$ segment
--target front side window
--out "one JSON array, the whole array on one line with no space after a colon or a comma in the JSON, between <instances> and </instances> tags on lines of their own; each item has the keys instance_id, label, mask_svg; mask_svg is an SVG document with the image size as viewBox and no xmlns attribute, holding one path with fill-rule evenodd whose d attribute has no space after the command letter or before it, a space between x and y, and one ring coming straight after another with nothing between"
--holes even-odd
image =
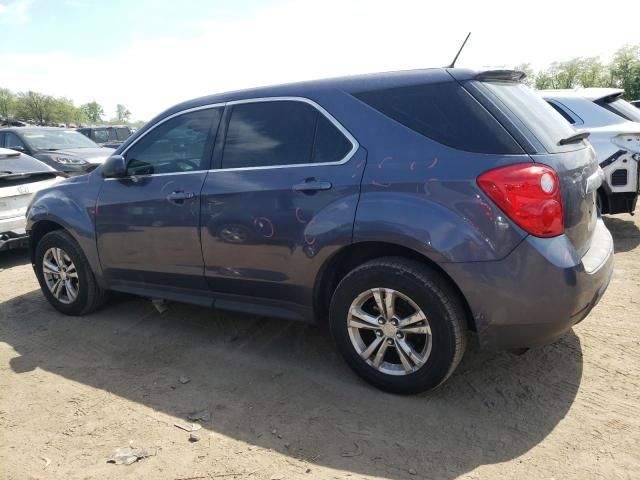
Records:
<instances>
[{"instance_id":1,"label":"front side window","mask_svg":"<svg viewBox=\"0 0 640 480\"><path fill-rule=\"evenodd\" d=\"M203 170L209 168L209 157L206 153L209 140L216 133L222 113L222 108L210 108L180 115L172 118L159 125L144 136L129 149L126 153L128 175L143 175Z\"/></svg>"},{"instance_id":2,"label":"front side window","mask_svg":"<svg viewBox=\"0 0 640 480\"><path fill-rule=\"evenodd\" d=\"M243 103L232 106L226 137L221 168L241 168L296 165L303 164L336 162L342 160L352 148L351 142L317 109L305 102L288 100Z\"/></svg>"}]
</instances>

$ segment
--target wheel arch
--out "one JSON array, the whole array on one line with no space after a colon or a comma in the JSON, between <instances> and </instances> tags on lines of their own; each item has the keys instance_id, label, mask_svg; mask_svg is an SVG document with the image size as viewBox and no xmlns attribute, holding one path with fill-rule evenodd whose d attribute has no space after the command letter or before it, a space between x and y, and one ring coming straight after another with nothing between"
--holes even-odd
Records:
<instances>
[{"instance_id":1,"label":"wheel arch","mask_svg":"<svg viewBox=\"0 0 640 480\"><path fill-rule=\"evenodd\" d=\"M59 230L66 230L62 224L52 220L45 219L34 223L30 230L29 239L29 250L31 262L33 265L35 262L35 255L36 247L39 242L44 236L52 231Z\"/></svg>"},{"instance_id":2,"label":"wheel arch","mask_svg":"<svg viewBox=\"0 0 640 480\"><path fill-rule=\"evenodd\" d=\"M475 326L469 305L464 295L453 279L434 261L423 254L405 246L387 242L366 241L351 244L343 248L326 260L319 273L314 286L314 307L315 317L324 322L328 315L330 301L337 286L344 276L357 267L371 260L384 257L400 257L414 260L435 270L447 280L458 295L463 304L465 309L467 328L475 332Z\"/></svg>"}]
</instances>

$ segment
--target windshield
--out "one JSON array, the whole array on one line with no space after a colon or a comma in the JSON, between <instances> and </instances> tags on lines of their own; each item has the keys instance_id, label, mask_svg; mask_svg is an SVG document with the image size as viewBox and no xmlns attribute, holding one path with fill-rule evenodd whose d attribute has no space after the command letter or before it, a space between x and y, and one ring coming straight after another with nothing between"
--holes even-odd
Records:
<instances>
[{"instance_id":1,"label":"windshield","mask_svg":"<svg viewBox=\"0 0 640 480\"><path fill-rule=\"evenodd\" d=\"M74 130L58 129L43 129L41 130L31 130L27 132L23 132L23 136L32 147L39 150L56 150L74 148L93 148L97 147L96 143L80 133Z\"/></svg>"},{"instance_id":2,"label":"windshield","mask_svg":"<svg viewBox=\"0 0 640 480\"><path fill-rule=\"evenodd\" d=\"M606 99L603 103L597 102L606 109L628 120L636 122L640 122L640 109L634 106L627 102L623 99L618 97L613 101L607 102Z\"/></svg>"}]
</instances>

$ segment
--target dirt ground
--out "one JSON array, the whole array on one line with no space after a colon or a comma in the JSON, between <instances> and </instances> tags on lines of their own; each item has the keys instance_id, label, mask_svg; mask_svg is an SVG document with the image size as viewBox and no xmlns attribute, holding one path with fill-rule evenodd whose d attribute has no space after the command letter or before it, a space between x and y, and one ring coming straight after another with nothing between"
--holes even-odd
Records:
<instances>
[{"instance_id":1,"label":"dirt ground","mask_svg":"<svg viewBox=\"0 0 640 480\"><path fill-rule=\"evenodd\" d=\"M292 479L296 478L479 479L629 479L640 477L640 218L622 215L605 219L615 238L616 273L604 298L587 319L553 345L532 350L521 356L480 352L473 340L459 369L440 390L423 396L399 397L377 391L356 378L336 354L325 331L297 323L227 313L174 303L160 315L147 300L127 297L115 298L106 308L85 318L64 317L50 308L39 291L25 252L0 253L0 479ZM209 409L212 420L203 423L198 442L190 443L188 433L173 425L194 410ZM128 466L105 463L116 448L130 446L146 448L155 455ZM181 375L191 379L181 384Z\"/></svg>"}]
</instances>

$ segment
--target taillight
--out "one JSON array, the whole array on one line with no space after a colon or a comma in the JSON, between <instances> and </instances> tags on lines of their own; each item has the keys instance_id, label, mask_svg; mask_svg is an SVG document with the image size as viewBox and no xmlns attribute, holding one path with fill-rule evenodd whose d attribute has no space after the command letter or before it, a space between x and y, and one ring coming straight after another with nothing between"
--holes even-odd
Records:
<instances>
[{"instance_id":1,"label":"taillight","mask_svg":"<svg viewBox=\"0 0 640 480\"><path fill-rule=\"evenodd\" d=\"M556 172L548 166L537 164L516 164L488 171L480 175L477 179L477 183L488 196L504 211L506 215L522 228L532 235L540 237L552 237L562 234L564 230L563 208L559 182Z\"/></svg>"}]
</instances>

